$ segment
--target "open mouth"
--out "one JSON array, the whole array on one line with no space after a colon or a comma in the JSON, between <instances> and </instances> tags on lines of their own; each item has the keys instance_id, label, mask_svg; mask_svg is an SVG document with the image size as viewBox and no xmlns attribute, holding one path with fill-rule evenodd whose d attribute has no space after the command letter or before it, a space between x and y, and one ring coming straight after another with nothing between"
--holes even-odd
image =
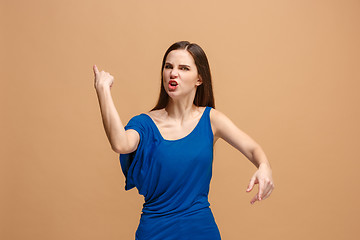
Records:
<instances>
[{"instance_id":1,"label":"open mouth","mask_svg":"<svg viewBox=\"0 0 360 240\"><path fill-rule=\"evenodd\" d=\"M169 81L169 85L173 86L177 86L179 84L175 81L171 80Z\"/></svg>"},{"instance_id":2,"label":"open mouth","mask_svg":"<svg viewBox=\"0 0 360 240\"><path fill-rule=\"evenodd\" d=\"M176 81L172 80L170 80L169 83L169 89L171 90L175 90L178 84Z\"/></svg>"}]
</instances>

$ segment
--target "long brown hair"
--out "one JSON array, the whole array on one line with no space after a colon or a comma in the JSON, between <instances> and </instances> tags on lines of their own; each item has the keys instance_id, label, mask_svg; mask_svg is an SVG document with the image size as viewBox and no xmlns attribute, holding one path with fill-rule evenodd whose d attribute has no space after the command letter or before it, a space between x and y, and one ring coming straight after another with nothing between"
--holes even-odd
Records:
<instances>
[{"instance_id":1,"label":"long brown hair","mask_svg":"<svg viewBox=\"0 0 360 240\"><path fill-rule=\"evenodd\" d=\"M171 45L167 50L163 58L161 70L161 80L160 93L158 101L156 105L152 110L156 110L164 108L168 105L169 97L164 88L163 83L163 71L166 59L169 53L174 50L181 49L187 50L191 54L193 58L199 74L202 80L202 84L198 86L196 92L194 100L194 105L199 106L207 106L215 108L214 95L213 97L212 81L209 63L205 53L201 47L195 43L191 43L187 41L180 41Z\"/></svg>"}]
</instances>

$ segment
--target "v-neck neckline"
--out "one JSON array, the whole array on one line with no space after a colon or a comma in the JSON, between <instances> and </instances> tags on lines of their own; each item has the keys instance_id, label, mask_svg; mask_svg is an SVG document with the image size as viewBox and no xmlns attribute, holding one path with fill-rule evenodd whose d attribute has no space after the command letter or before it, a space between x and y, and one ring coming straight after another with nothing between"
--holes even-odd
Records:
<instances>
[{"instance_id":1,"label":"v-neck neckline","mask_svg":"<svg viewBox=\"0 0 360 240\"><path fill-rule=\"evenodd\" d=\"M189 133L183 137L178 139L165 139L162 135L154 120L148 114L144 113L143 114L147 116L151 121L153 125L156 129L157 132L163 141L169 142L173 142L180 141L187 138L191 135L193 134L200 124L200 123L204 117L206 111L208 107L209 106L205 106L205 109L203 111L201 116L199 120L195 126L190 133Z\"/></svg>"}]
</instances>

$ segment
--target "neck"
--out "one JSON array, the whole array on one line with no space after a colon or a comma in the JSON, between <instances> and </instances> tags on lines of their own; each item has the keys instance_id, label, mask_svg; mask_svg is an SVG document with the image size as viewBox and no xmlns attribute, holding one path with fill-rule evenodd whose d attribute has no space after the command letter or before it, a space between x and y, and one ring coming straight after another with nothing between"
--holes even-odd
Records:
<instances>
[{"instance_id":1,"label":"neck","mask_svg":"<svg viewBox=\"0 0 360 240\"><path fill-rule=\"evenodd\" d=\"M170 98L168 103L166 107L165 106L165 110L167 113L168 117L174 119L182 121L191 117L197 108L197 106L193 104L193 99L190 99L187 101L173 100L175 99Z\"/></svg>"}]
</instances>

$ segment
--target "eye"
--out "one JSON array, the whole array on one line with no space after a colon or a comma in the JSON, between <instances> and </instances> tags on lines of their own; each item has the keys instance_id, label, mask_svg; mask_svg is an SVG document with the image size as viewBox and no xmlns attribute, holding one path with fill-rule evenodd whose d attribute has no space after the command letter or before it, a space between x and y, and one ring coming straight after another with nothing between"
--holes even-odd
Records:
<instances>
[{"instance_id":1,"label":"eye","mask_svg":"<svg viewBox=\"0 0 360 240\"><path fill-rule=\"evenodd\" d=\"M167 66L166 64L164 68L167 69L171 69L172 67L172 66L167 64Z\"/></svg>"},{"instance_id":2,"label":"eye","mask_svg":"<svg viewBox=\"0 0 360 240\"><path fill-rule=\"evenodd\" d=\"M187 67L181 67L180 69L182 70L189 71L189 68Z\"/></svg>"}]
</instances>

